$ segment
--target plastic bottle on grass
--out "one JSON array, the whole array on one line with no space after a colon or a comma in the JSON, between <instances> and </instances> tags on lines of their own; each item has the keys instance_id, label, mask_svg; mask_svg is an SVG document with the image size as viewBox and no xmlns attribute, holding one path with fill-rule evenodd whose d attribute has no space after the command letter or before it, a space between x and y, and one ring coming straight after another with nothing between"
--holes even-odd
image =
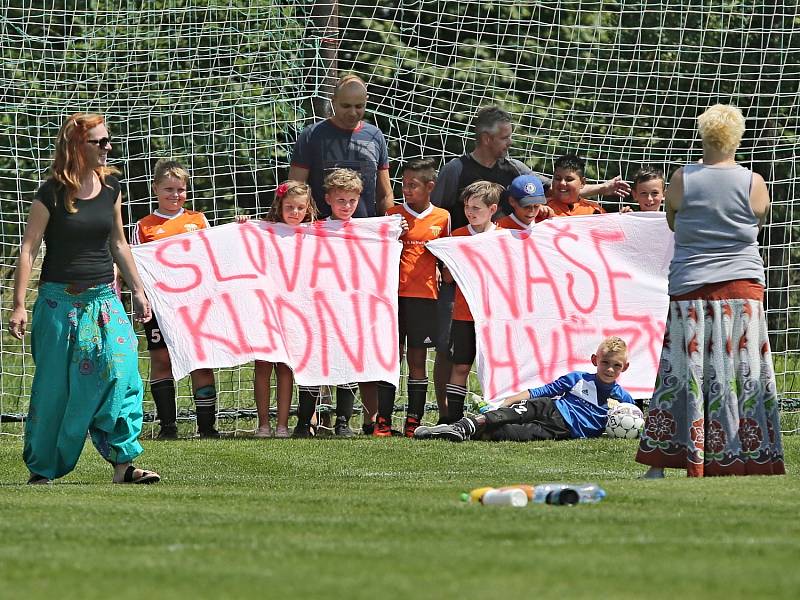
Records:
<instances>
[{"instance_id":1,"label":"plastic bottle on grass","mask_svg":"<svg viewBox=\"0 0 800 600\"><path fill-rule=\"evenodd\" d=\"M475 397L478 398L473 401L473 410L478 413L483 414L488 411L491 410L492 406L482 398L478 396Z\"/></svg>"},{"instance_id":2,"label":"plastic bottle on grass","mask_svg":"<svg viewBox=\"0 0 800 600\"><path fill-rule=\"evenodd\" d=\"M479 503L484 494L489 491L495 489L491 487L482 487L474 489L468 493L462 493L461 498L462 501L472 503Z\"/></svg>"},{"instance_id":3,"label":"plastic bottle on grass","mask_svg":"<svg viewBox=\"0 0 800 600\"><path fill-rule=\"evenodd\" d=\"M546 484L543 486L536 486L535 491L535 497L539 498L544 497L544 502L548 504L559 505L572 505L580 503L596 503L605 498L606 493L599 485L592 483L587 483L583 484ZM539 487L545 488L540 492Z\"/></svg>"},{"instance_id":4,"label":"plastic bottle on grass","mask_svg":"<svg viewBox=\"0 0 800 600\"><path fill-rule=\"evenodd\" d=\"M484 505L501 505L519 507L525 507L528 503L528 496L526 492L518 487L504 488L497 489L489 487L485 487L475 489L468 493L463 493L461 497L462 501L473 503L480 503Z\"/></svg>"},{"instance_id":5,"label":"plastic bottle on grass","mask_svg":"<svg viewBox=\"0 0 800 600\"><path fill-rule=\"evenodd\" d=\"M532 502L541 504L545 503L549 494L554 491L560 491L568 487L570 484L562 483L545 483L537 485L533 488L533 496L531 499Z\"/></svg>"},{"instance_id":6,"label":"plastic bottle on grass","mask_svg":"<svg viewBox=\"0 0 800 600\"><path fill-rule=\"evenodd\" d=\"M519 507L525 507L528 503L528 497L524 490L517 488L510 488L508 489L498 489L487 491L482 497L480 502L484 505L499 505Z\"/></svg>"},{"instance_id":7,"label":"plastic bottle on grass","mask_svg":"<svg viewBox=\"0 0 800 600\"><path fill-rule=\"evenodd\" d=\"M526 495L529 501L533 501L534 491L535 487L530 485L524 484L513 484L515 485L504 486L497 489L503 490L518 489L523 491Z\"/></svg>"}]
</instances>

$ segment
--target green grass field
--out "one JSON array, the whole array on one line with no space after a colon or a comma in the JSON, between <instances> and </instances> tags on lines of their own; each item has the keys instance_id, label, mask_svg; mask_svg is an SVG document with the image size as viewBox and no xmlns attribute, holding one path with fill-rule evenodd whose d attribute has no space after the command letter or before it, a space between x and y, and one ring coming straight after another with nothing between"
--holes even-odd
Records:
<instances>
[{"instance_id":1,"label":"green grass field","mask_svg":"<svg viewBox=\"0 0 800 600\"><path fill-rule=\"evenodd\" d=\"M401 439L235 440L162 442L148 441L140 464L160 471L165 481L155 486L112 486L109 468L88 445L76 471L52 486L27 487L19 437L0 436L0 598L480 598L796 598L800 583L800 525L798 519L800 436L785 437L789 476L689 480L674 471L662 482L635 479L642 469L633 460L636 441L604 439L550 443L511 444L423 442ZM570 507L530 505L524 509L467 505L459 501L460 492L484 485L552 481L599 481L609 494L601 504Z\"/></svg>"}]
</instances>

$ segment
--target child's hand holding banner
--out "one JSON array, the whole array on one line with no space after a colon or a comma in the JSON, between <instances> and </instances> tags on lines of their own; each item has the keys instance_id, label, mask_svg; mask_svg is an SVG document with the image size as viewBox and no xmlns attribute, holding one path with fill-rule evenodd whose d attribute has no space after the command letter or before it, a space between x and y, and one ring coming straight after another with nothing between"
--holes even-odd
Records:
<instances>
[{"instance_id":1,"label":"child's hand holding banner","mask_svg":"<svg viewBox=\"0 0 800 600\"><path fill-rule=\"evenodd\" d=\"M131 248L172 360L174 378L180 379L196 368L232 367L256 359L289 364L299 385L315 385L384 380L398 385L399 375L397 315L400 219L394 216L341 222L327 221L299 227L258 221L226 225L136 246Z\"/></svg>"},{"instance_id":2,"label":"child's hand holding banner","mask_svg":"<svg viewBox=\"0 0 800 600\"><path fill-rule=\"evenodd\" d=\"M615 334L628 342L630 368L619 381L634 397L648 397L653 390L668 309L667 274L673 251L673 237L663 213L635 213L551 219L536 225L531 232L506 230L477 236L441 239L428 243L427 247L448 266L470 307L476 326L478 374L486 400L498 400L527 388L543 385L561 374L575 370L593 370L588 360L601 340Z\"/></svg>"}]
</instances>

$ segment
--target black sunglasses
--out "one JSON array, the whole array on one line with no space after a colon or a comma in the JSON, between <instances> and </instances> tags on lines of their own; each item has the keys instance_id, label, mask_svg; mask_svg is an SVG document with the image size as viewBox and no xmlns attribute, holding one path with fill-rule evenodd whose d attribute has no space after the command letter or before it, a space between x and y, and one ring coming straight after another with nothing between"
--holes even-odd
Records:
<instances>
[{"instance_id":1,"label":"black sunglasses","mask_svg":"<svg viewBox=\"0 0 800 600\"><path fill-rule=\"evenodd\" d=\"M92 139L86 140L88 144L89 143L97 146L102 149L108 147L111 143L111 139L108 137L104 137L99 139L93 140Z\"/></svg>"}]
</instances>

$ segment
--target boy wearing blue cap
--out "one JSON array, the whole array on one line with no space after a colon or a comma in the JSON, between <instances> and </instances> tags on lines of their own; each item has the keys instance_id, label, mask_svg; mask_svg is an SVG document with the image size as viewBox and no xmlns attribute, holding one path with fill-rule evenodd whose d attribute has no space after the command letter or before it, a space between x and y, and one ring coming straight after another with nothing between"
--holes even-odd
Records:
<instances>
[{"instance_id":1,"label":"boy wearing blue cap","mask_svg":"<svg viewBox=\"0 0 800 600\"><path fill-rule=\"evenodd\" d=\"M529 174L516 177L506 190L506 196L512 209L511 214L499 220L497 224L502 228L516 230L529 230L534 224L553 217L555 213L547 204L543 182L536 175Z\"/></svg>"}]
</instances>

